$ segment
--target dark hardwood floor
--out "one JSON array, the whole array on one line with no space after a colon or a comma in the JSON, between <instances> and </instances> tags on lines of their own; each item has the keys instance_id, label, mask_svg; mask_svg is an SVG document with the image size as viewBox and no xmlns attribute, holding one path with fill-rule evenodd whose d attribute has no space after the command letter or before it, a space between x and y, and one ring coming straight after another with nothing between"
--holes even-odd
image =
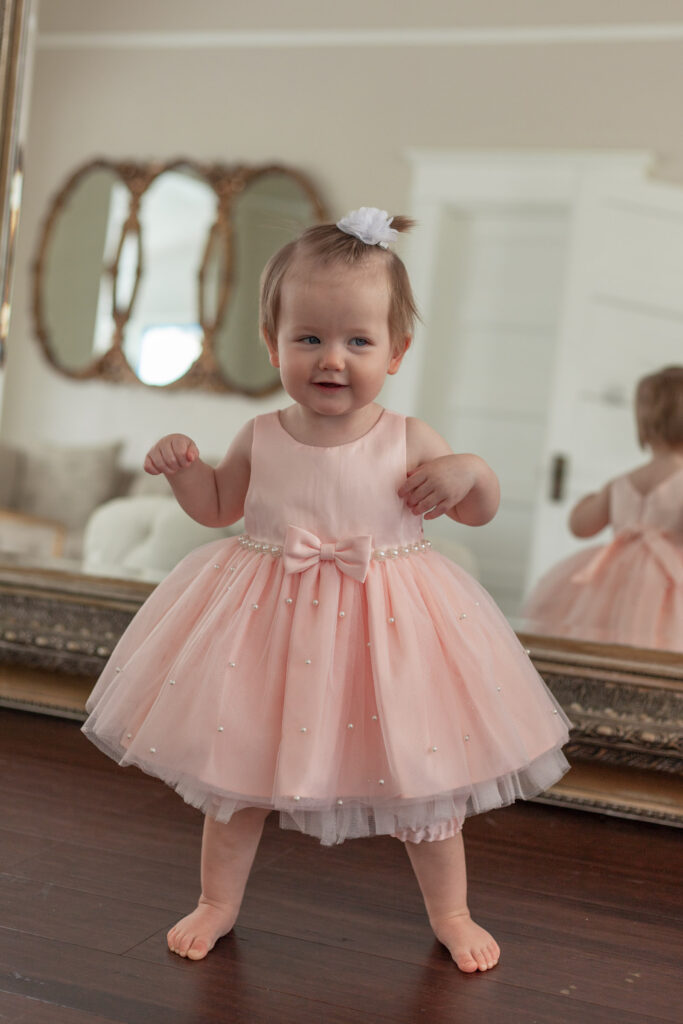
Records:
<instances>
[{"instance_id":1,"label":"dark hardwood floor","mask_svg":"<svg viewBox=\"0 0 683 1024\"><path fill-rule=\"evenodd\" d=\"M472 914L494 933L503 950L500 964L490 974L461 975L431 935L404 849L391 838L352 841L331 850L298 833L278 830L275 815L268 821L238 925L201 964L184 961L166 951L165 931L196 903L202 818L162 784L132 769L120 769L83 739L77 723L0 709L0 1024L238 1024L356 1024L362 1022L497 1024L638 1024L681 1021L682 898L681 894L682 836L676 830L532 804L516 805L466 822Z\"/></svg>"}]
</instances>

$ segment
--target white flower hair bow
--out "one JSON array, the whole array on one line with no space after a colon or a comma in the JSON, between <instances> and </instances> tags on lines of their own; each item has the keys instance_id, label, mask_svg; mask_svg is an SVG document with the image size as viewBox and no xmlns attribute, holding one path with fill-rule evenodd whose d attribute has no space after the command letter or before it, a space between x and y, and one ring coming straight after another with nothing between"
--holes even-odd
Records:
<instances>
[{"instance_id":1,"label":"white flower hair bow","mask_svg":"<svg viewBox=\"0 0 683 1024\"><path fill-rule=\"evenodd\" d=\"M393 218L389 218L387 212L373 207L362 207L357 210L351 211L335 225L342 231L353 236L370 245L377 245L384 249L388 248L388 244L396 240L399 234L397 230L390 227Z\"/></svg>"}]
</instances>

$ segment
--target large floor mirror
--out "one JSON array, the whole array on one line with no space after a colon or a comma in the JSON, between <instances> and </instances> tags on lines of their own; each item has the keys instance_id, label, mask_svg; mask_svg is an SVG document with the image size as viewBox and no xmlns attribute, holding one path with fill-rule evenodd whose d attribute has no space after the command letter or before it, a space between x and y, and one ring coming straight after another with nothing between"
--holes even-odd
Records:
<instances>
[{"instance_id":1,"label":"large floor mirror","mask_svg":"<svg viewBox=\"0 0 683 1024\"><path fill-rule=\"evenodd\" d=\"M449 521L432 525L429 537L479 578L509 616L530 656L575 723L568 753L573 770L543 798L558 804L683 826L683 642L657 645L603 631L541 627L523 616L529 593L553 564L586 546L567 531L568 510L579 497L642 460L633 424L633 392L639 376L682 359L683 191L650 180L647 155L411 153L414 188L406 204L419 223L408 258L425 325L386 404L425 417L457 448L481 453L500 475L504 498L498 518L482 530L460 530ZM10 328L0 430L0 703L80 720L87 694L121 633L155 585L187 551L216 536L180 514L162 480L146 479L139 468L146 435L175 414L201 429L210 418L206 455L219 457L243 420L284 403L254 328L258 272L270 252L324 214L321 193L301 167L175 159L124 161L97 157L56 175L18 272L31 282L30 310Z\"/></svg>"}]
</instances>

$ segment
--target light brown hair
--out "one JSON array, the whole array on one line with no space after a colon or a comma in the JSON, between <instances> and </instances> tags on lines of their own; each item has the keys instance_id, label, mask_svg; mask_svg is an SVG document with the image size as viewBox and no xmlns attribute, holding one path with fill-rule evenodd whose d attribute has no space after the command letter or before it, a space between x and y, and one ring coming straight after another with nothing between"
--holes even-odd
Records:
<instances>
[{"instance_id":1,"label":"light brown hair","mask_svg":"<svg viewBox=\"0 0 683 1024\"><path fill-rule=\"evenodd\" d=\"M635 407L639 441L642 447L654 443L677 445L683 443L683 366L674 365L642 378L637 385L635 400Z\"/></svg>"},{"instance_id":2,"label":"light brown hair","mask_svg":"<svg viewBox=\"0 0 683 1024\"><path fill-rule=\"evenodd\" d=\"M307 258L330 264L336 263L348 266L359 266L370 260L381 260L386 267L390 295L389 326L393 349L402 351L403 340L413 334L415 321L419 316L406 268L401 259L393 252L375 245L368 245L356 237L343 232L334 224L324 224L309 228L298 238L287 244L272 256L261 275L260 294L260 326L263 333L275 340L280 307L282 283L287 271L298 258ZM395 216L390 226L400 232L407 231L414 225L414 221L407 217Z\"/></svg>"}]
</instances>

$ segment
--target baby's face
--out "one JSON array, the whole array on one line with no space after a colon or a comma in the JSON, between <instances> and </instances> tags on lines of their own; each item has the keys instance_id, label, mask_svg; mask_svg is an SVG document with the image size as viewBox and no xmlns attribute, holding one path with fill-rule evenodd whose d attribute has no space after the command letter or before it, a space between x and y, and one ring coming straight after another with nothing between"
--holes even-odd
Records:
<instances>
[{"instance_id":1,"label":"baby's face","mask_svg":"<svg viewBox=\"0 0 683 1024\"><path fill-rule=\"evenodd\" d=\"M397 372L403 353L394 353L389 327L390 293L386 270L382 261L370 259L361 266L323 265L307 260L299 260L290 267L283 281L276 339L266 339L272 364L279 367L284 388L295 401L321 415L343 415L370 404L377 397L387 374Z\"/></svg>"}]
</instances>

